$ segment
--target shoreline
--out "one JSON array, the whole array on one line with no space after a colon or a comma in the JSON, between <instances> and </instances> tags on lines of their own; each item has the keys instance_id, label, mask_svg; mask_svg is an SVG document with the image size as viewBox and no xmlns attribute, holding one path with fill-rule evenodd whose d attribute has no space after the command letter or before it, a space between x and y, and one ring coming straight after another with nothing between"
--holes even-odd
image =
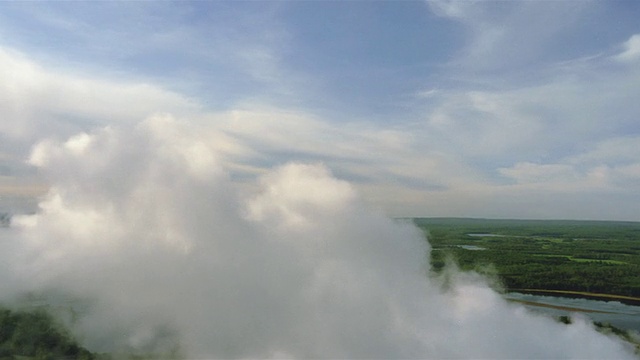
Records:
<instances>
[{"instance_id":1,"label":"shoreline","mask_svg":"<svg viewBox=\"0 0 640 360\"><path fill-rule=\"evenodd\" d=\"M547 304L538 302L516 299L506 299L510 302L514 302L525 305L530 306L549 308L571 312L593 313L610 314L615 314L615 312L596 310L579 308L564 306Z\"/></svg>"},{"instance_id":2,"label":"shoreline","mask_svg":"<svg viewBox=\"0 0 640 360\"><path fill-rule=\"evenodd\" d=\"M607 301L618 301L629 305L640 306L640 297L634 297L630 296L606 294L564 290L556 290L534 289L506 289L506 292L516 292L533 294L555 296L561 296L596 300Z\"/></svg>"}]
</instances>

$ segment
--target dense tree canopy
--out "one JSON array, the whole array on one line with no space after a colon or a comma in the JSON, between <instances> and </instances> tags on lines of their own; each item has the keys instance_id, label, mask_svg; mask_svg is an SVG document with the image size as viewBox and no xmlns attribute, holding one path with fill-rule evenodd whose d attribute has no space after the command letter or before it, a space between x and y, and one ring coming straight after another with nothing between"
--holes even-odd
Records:
<instances>
[{"instance_id":1,"label":"dense tree canopy","mask_svg":"<svg viewBox=\"0 0 640 360\"><path fill-rule=\"evenodd\" d=\"M507 289L563 290L640 297L640 223L626 222L502 220L461 219L415 219L416 224L427 231L433 249L431 253L433 271L437 271L443 267L447 259L451 259L463 269L481 271L492 270Z\"/></svg>"},{"instance_id":2,"label":"dense tree canopy","mask_svg":"<svg viewBox=\"0 0 640 360\"><path fill-rule=\"evenodd\" d=\"M16 359L25 357L35 359L96 359L95 355L79 345L62 326L56 323L50 315L43 310L29 311L12 311L8 309L0 308L0 359Z\"/></svg>"}]
</instances>

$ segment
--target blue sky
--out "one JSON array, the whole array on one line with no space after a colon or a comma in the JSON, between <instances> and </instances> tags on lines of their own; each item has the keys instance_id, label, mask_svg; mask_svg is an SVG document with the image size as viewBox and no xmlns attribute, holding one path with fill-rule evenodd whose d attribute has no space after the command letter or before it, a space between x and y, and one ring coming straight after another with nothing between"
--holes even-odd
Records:
<instances>
[{"instance_id":1,"label":"blue sky","mask_svg":"<svg viewBox=\"0 0 640 360\"><path fill-rule=\"evenodd\" d=\"M225 139L219 147L231 176L242 186L269 168L291 161L325 163L337 177L350 181L368 201L395 216L464 216L487 217L608 219L640 220L640 23L640 3L633 1L347 1L243 1L187 2L0 2L0 201L37 195L47 184L35 170L23 164L32 146L46 138L63 138L105 126L131 126L154 114L166 113Z\"/></svg>"}]
</instances>

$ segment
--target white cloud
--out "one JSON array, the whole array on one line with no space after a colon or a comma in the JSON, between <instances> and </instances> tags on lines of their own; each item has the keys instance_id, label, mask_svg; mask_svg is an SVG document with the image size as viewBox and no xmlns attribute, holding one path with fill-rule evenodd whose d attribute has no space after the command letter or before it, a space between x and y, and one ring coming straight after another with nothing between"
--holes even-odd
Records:
<instances>
[{"instance_id":1,"label":"white cloud","mask_svg":"<svg viewBox=\"0 0 640 360\"><path fill-rule=\"evenodd\" d=\"M408 224L396 222L364 206L356 191L346 182L334 178L325 166L291 163L267 171L251 192L235 188L218 160L226 155L208 144L199 128L164 117L151 119L135 126L114 126L61 141L44 142L33 156L53 186L36 215L17 217L7 240L0 243L3 301L27 291L44 294L51 302L70 297L83 306L72 326L90 348L100 351L114 350L170 352L177 349L190 358L525 358L633 358L632 351L615 339L601 335L580 319L569 327L506 302L475 274L451 274L446 292L440 279L427 277L429 247L419 230ZM192 144L200 144L197 158L212 159L205 174L192 156ZM45 148L47 156L36 155Z\"/></svg>"},{"instance_id":2,"label":"white cloud","mask_svg":"<svg viewBox=\"0 0 640 360\"><path fill-rule=\"evenodd\" d=\"M107 124L135 122L157 112L172 112L178 114L192 114L199 110L199 106L186 97L149 84L124 81L60 72L42 66L16 51L0 47L0 111L3 115L0 122L0 152L4 154L4 160L0 160L0 165L7 166L11 181L15 186L5 186L0 191L0 197L22 197L28 193L33 194L30 183L34 182L35 173L24 164L30 147L37 141L46 137L59 138ZM79 152L83 145L79 142L68 146L75 146ZM26 184L22 190L20 183Z\"/></svg>"},{"instance_id":3,"label":"white cloud","mask_svg":"<svg viewBox=\"0 0 640 360\"><path fill-rule=\"evenodd\" d=\"M199 106L183 96L149 85L115 81L53 72L15 52L3 50L0 60L3 64L5 82L1 86L6 90L0 98L0 107L7 115L0 123L0 133L12 141L0 145L9 157L13 175L22 172L20 162L27 157L25 152L32 143L43 137L61 138L79 131L88 131L103 124L125 124L158 112L170 112L200 124L199 130L209 138L202 141L225 155L223 162L227 170L242 177L252 177L269 167L288 160L313 160L326 162L335 170L363 182L394 183L397 176L415 183L425 182L426 186L442 186L449 173L441 155L434 153L426 157L424 149L420 149L420 155L414 152L414 136L404 129L391 129L362 122L336 125L304 112L251 104L241 105L230 111L205 113ZM67 146L75 149L80 154L92 145L88 137L84 135L68 141ZM52 149L41 144L32 157L34 165L41 164L39 157L51 156ZM204 158L197 144L190 149L194 158ZM193 166L205 167L206 163Z\"/></svg>"},{"instance_id":4,"label":"white cloud","mask_svg":"<svg viewBox=\"0 0 640 360\"><path fill-rule=\"evenodd\" d=\"M316 165L298 165L283 167L279 171L264 176L262 180L265 191L249 204L249 214L250 218L261 222L272 223L277 226L281 225L290 228L306 227L321 222L323 217L337 209L341 209L354 200L355 192L347 183L342 183L332 178L327 168ZM310 193L309 189L316 189Z\"/></svg>"},{"instance_id":5,"label":"white cloud","mask_svg":"<svg viewBox=\"0 0 640 360\"><path fill-rule=\"evenodd\" d=\"M41 137L58 134L65 135L100 124L137 121L157 112L191 113L199 109L196 104L183 96L148 84L78 76L73 74L62 74L44 68L17 52L0 47L0 92L0 110L4 115L0 123L0 133L11 138L27 139L32 141Z\"/></svg>"},{"instance_id":6,"label":"white cloud","mask_svg":"<svg viewBox=\"0 0 640 360\"><path fill-rule=\"evenodd\" d=\"M170 112L183 121L198 123L198 131L205 135L202 144L196 144L184 156L203 159L202 164L194 160L190 171L205 174L209 161L202 147L209 147L224 155L219 161L235 182L254 187L253 178L273 166L290 161L322 162L341 177L349 180L374 203L397 216L434 214L433 201L441 214L482 216L483 207L498 209L499 205L491 199L506 182L499 169L516 169L518 164L532 163L542 166L574 166L575 177L585 178L592 169L607 169L589 180L605 191L619 191L633 180L622 167L633 164L635 139L615 145L616 139L634 138L639 103L633 98L638 89L638 74L629 70L611 69L611 60L598 57L581 61L579 69L566 64L560 69L555 68L532 84L523 85L495 86L495 90L479 85L471 89L439 89L424 93L428 98L415 99L427 103L421 122L394 118L394 127L364 119L340 122L302 110L275 106L264 99L240 102L224 110L206 109L188 97L151 84L59 71L44 66L15 51L5 49L0 52L1 76L7 80L1 83L0 108L7 116L0 120L0 150L5 156L0 165L11 168L10 176L33 175L33 171L20 164L27 156L28 148L41 137L63 138L80 131L89 131L104 124L123 124L137 121L157 112ZM540 189L551 189L558 185L558 177L549 177L546 182L539 178L536 183ZM79 140L68 144L80 153L91 146ZM265 35L277 49L284 34ZM521 177L518 189L523 189L527 180ZM513 214L511 207L495 214ZM574 187L575 198L563 201L581 201ZM5 186L6 191L19 192L17 188ZM589 163L581 157L600 158ZM473 9L484 4L466 4ZM568 217L583 217L579 211ZM10 181L18 185L21 179L15 178ZM249 51L251 45L237 48Z\"/></svg>"},{"instance_id":7,"label":"white cloud","mask_svg":"<svg viewBox=\"0 0 640 360\"><path fill-rule=\"evenodd\" d=\"M613 58L622 62L631 62L640 59L640 34L635 34L628 39L623 45L624 50L620 53Z\"/></svg>"},{"instance_id":8,"label":"white cloud","mask_svg":"<svg viewBox=\"0 0 640 360\"><path fill-rule=\"evenodd\" d=\"M638 164L637 151L639 138L631 136L613 138L607 138L588 147L586 151L548 163L519 162L512 166L496 169L499 173L512 179L517 183L523 185L533 185L550 192L586 192L596 190L614 192L628 192L638 188L637 173Z\"/></svg>"},{"instance_id":9,"label":"white cloud","mask_svg":"<svg viewBox=\"0 0 640 360\"><path fill-rule=\"evenodd\" d=\"M240 4L233 6L209 3L130 3L125 4L93 3L71 5L58 3L36 6L20 3L9 7L0 31L19 39L18 43L40 60L49 61L53 58L71 70L107 73L113 76L145 76L174 89L189 89L190 95L226 105L237 100L238 94L262 98L285 94L291 100L302 90L293 91L292 84L298 82L300 76L283 65L283 55L287 50L288 33L277 19L278 10L282 5L269 2L248 5ZM49 38L57 38L56 44L43 50L37 45ZM23 26L29 26L14 20L21 17L30 18L32 30L25 33Z\"/></svg>"},{"instance_id":10,"label":"white cloud","mask_svg":"<svg viewBox=\"0 0 640 360\"><path fill-rule=\"evenodd\" d=\"M559 182L566 183L572 183L576 180L577 175L571 166L558 164L537 164L525 162L526 163L518 163L514 166L510 168L503 168L497 169L500 173L513 179L520 183L555 183Z\"/></svg>"},{"instance_id":11,"label":"white cloud","mask_svg":"<svg viewBox=\"0 0 640 360\"><path fill-rule=\"evenodd\" d=\"M476 1L429 1L430 8L437 15L449 18L465 26L468 34L467 42L451 63L457 71L476 76L478 72L488 72L494 74L511 73L515 68L522 72L529 72L532 66L549 60L550 48L554 47L558 37L564 35L564 31L571 28L576 20L595 6L591 1L542 3L536 2L498 2Z\"/></svg>"},{"instance_id":12,"label":"white cloud","mask_svg":"<svg viewBox=\"0 0 640 360\"><path fill-rule=\"evenodd\" d=\"M439 89L430 89L426 90L418 91L415 95L416 98L423 99L427 99L435 97L439 95L440 91Z\"/></svg>"},{"instance_id":13,"label":"white cloud","mask_svg":"<svg viewBox=\"0 0 640 360\"><path fill-rule=\"evenodd\" d=\"M452 93L443 99L428 116L426 132L432 136L431 140L437 143L439 148L468 157L492 156L497 157L514 155L513 150L518 148L518 155L536 150L537 144L534 143L544 130L544 125L539 117L523 108L527 99L510 93L473 91L465 93Z\"/></svg>"},{"instance_id":14,"label":"white cloud","mask_svg":"<svg viewBox=\"0 0 640 360\"><path fill-rule=\"evenodd\" d=\"M583 153L570 158L569 161L573 163L626 163L636 161L638 160L637 153L637 149L640 148L640 136L624 136L608 138L594 144L594 146L587 151Z\"/></svg>"},{"instance_id":15,"label":"white cloud","mask_svg":"<svg viewBox=\"0 0 640 360\"><path fill-rule=\"evenodd\" d=\"M463 19L469 17L477 3L477 1L468 1L446 0L440 1L426 1L432 11L436 13L437 15L445 17L458 18Z\"/></svg>"}]
</instances>

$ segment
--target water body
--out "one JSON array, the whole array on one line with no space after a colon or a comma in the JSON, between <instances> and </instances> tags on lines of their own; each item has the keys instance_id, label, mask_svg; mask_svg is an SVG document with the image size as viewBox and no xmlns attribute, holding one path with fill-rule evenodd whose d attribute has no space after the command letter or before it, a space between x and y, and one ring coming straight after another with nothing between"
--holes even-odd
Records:
<instances>
[{"instance_id":1,"label":"water body","mask_svg":"<svg viewBox=\"0 0 640 360\"><path fill-rule=\"evenodd\" d=\"M467 235L473 237L506 237L506 235L495 234L487 233L469 233L465 235Z\"/></svg>"},{"instance_id":2,"label":"water body","mask_svg":"<svg viewBox=\"0 0 640 360\"><path fill-rule=\"evenodd\" d=\"M574 298L540 295L526 294L513 292L503 295L506 299L520 302L529 309L556 317L561 316L571 316L572 314L579 313L590 318L594 321L610 324L623 329L636 331L640 332L640 306L627 305L616 301L604 301Z\"/></svg>"},{"instance_id":3,"label":"water body","mask_svg":"<svg viewBox=\"0 0 640 360\"><path fill-rule=\"evenodd\" d=\"M457 247L463 248L463 249L476 251L481 250L486 250L486 248L473 245L457 245Z\"/></svg>"}]
</instances>

